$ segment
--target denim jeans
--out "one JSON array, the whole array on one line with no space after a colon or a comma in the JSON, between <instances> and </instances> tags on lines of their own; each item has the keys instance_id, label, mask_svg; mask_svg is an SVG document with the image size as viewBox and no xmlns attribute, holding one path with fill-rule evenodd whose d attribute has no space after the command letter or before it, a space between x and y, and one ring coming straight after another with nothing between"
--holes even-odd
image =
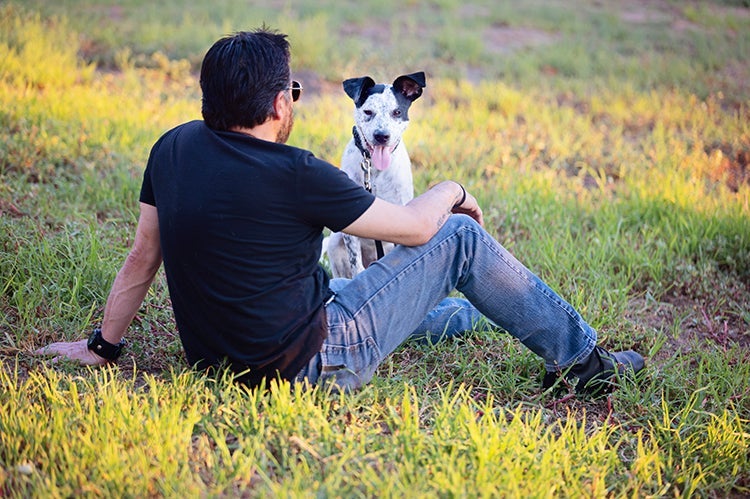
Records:
<instances>
[{"instance_id":1,"label":"denim jeans","mask_svg":"<svg viewBox=\"0 0 750 499\"><path fill-rule=\"evenodd\" d=\"M597 332L585 322L579 313L515 258L475 221L466 215L452 215L436 235L426 244L414 247L399 246L352 279L333 279L330 285L336 296L326 306L329 334L321 349L295 379L321 384L333 382L343 390L355 389L370 381L378 365L408 338L428 338L434 341L470 330L484 317L516 338L543 360L548 371L567 368L588 356L596 344ZM454 289L460 291L467 299L447 297Z\"/></svg>"}]
</instances>

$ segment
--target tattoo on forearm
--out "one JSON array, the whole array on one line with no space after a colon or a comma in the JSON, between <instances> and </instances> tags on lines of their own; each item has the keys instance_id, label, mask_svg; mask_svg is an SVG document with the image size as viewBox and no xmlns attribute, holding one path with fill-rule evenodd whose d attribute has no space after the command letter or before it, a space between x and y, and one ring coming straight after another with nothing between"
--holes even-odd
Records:
<instances>
[{"instance_id":1,"label":"tattoo on forearm","mask_svg":"<svg viewBox=\"0 0 750 499\"><path fill-rule=\"evenodd\" d=\"M450 215L450 213L444 213L437 221L437 229L439 230L445 223Z\"/></svg>"}]
</instances>

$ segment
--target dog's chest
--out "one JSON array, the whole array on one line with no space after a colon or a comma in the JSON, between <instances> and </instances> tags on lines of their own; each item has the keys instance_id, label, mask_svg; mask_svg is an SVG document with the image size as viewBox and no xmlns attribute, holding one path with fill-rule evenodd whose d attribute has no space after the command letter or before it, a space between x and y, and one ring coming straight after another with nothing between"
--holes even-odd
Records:
<instances>
[{"instance_id":1,"label":"dog's chest","mask_svg":"<svg viewBox=\"0 0 750 499\"><path fill-rule=\"evenodd\" d=\"M373 171L371 183L372 185L372 193L376 196L393 203L401 204L405 204L413 198L413 184L410 161L407 156L403 162L395 163L386 171Z\"/></svg>"}]
</instances>

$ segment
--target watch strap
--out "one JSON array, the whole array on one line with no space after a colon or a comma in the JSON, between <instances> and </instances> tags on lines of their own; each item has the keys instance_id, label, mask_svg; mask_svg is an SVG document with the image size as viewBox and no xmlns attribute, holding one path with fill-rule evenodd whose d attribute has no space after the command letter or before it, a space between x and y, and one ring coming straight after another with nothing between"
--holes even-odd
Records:
<instances>
[{"instance_id":1,"label":"watch strap","mask_svg":"<svg viewBox=\"0 0 750 499\"><path fill-rule=\"evenodd\" d=\"M103 339L101 331L101 328L95 328L89 338L87 343L88 349L101 357L110 360L116 360L120 355L125 344L125 339L116 344L110 343Z\"/></svg>"}]
</instances>

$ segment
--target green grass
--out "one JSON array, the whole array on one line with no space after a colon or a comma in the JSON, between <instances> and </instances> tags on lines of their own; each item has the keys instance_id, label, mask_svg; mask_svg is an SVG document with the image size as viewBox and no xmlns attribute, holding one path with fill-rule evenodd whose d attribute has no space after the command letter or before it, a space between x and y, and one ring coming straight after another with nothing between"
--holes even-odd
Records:
<instances>
[{"instance_id":1,"label":"green grass","mask_svg":"<svg viewBox=\"0 0 750 499\"><path fill-rule=\"evenodd\" d=\"M228 2L205 4L31 0L0 3L0 495L11 497L110 496L447 496L553 497L654 496L745 496L750 494L750 91L748 61L750 14L744 1L662 2L652 5L576 1L480 2L285 2L266 8ZM205 379L187 369L173 323L164 276L160 273L130 329L128 350L114 368L88 369L66 363L49 365L29 353L50 341L80 339L100 320L108 289L132 242L141 174L151 145L165 129L201 115L196 70L205 51L219 35L266 22L291 34L294 70L306 87L290 142L337 163L351 132L351 107L338 82L367 73L379 80L423 68L429 86L411 111L412 123L406 134L418 191L443 178L459 179L482 202L489 231L585 314L608 348L634 348L647 355L647 368L638 383L627 381L605 400L562 398L540 391L541 361L505 335L482 327L463 338L435 345L412 343L400 348L382 365L374 382L351 396L277 386L249 392L222 379Z\"/></svg>"}]
</instances>

